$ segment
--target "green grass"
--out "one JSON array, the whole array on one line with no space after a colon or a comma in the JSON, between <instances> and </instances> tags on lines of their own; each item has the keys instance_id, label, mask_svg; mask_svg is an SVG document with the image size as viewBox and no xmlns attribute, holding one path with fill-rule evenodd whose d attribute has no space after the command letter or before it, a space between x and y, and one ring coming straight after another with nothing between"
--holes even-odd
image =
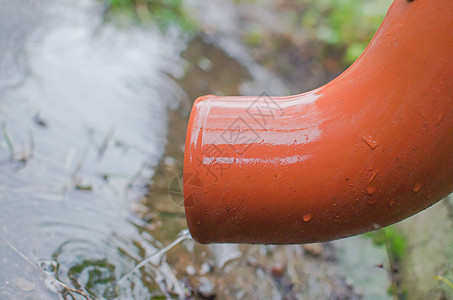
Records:
<instances>
[{"instance_id":1,"label":"green grass","mask_svg":"<svg viewBox=\"0 0 453 300\"><path fill-rule=\"evenodd\" d=\"M396 229L392 226L387 227L382 229L378 231L372 232L365 234L365 236L370 237L375 245L380 246L386 246L386 242L387 244L388 250L390 258L394 261L399 262L403 260L407 250L407 237L402 233Z\"/></svg>"},{"instance_id":2,"label":"green grass","mask_svg":"<svg viewBox=\"0 0 453 300\"><path fill-rule=\"evenodd\" d=\"M107 0L106 5L106 16L109 18L116 17L120 15L136 21L141 24L153 23L159 27L163 31L167 31L170 27L175 26L179 27L184 32L193 31L196 27L196 23L189 15L186 11L182 0Z\"/></svg>"},{"instance_id":3,"label":"green grass","mask_svg":"<svg viewBox=\"0 0 453 300\"><path fill-rule=\"evenodd\" d=\"M353 62L363 52L380 25L392 0L366 0L362 1L348 0L320 0L316 1L310 0L297 0L305 7L301 21L302 28L311 32L314 39L320 40L329 45L345 49L344 59L344 63L349 64Z\"/></svg>"}]
</instances>

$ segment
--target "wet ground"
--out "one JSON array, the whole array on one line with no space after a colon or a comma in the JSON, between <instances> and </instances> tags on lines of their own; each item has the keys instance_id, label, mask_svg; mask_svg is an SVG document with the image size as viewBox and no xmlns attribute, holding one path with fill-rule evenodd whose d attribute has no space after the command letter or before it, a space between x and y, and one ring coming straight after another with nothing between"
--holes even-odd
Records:
<instances>
[{"instance_id":1,"label":"wet ground","mask_svg":"<svg viewBox=\"0 0 453 300\"><path fill-rule=\"evenodd\" d=\"M233 95L286 94L305 91L332 79L344 67L334 63L335 54L325 62L309 60L310 55L296 50L309 44L303 35L289 30L285 20L285 9L273 10L280 1L265 1L262 5L221 0L200 1L189 6L198 24L198 30L184 33L175 26L164 32L151 25L124 25L104 21L105 7L100 1L0 1L0 192L0 299L149 299L174 298L263 299L388 299L392 279L386 247L374 245L371 239L363 236L322 244L283 246L215 245L201 246L187 235L180 185L186 124L194 98L206 94ZM243 29L254 26L270 31L276 42L264 47L247 46ZM446 276L450 275L435 267L445 262L440 258L431 271ZM430 295L448 295L448 289L434 289ZM412 250L410 259L424 255ZM447 249L451 243L443 242L439 251ZM429 288L443 283L435 281ZM442 232L452 227L449 222Z\"/></svg>"}]
</instances>

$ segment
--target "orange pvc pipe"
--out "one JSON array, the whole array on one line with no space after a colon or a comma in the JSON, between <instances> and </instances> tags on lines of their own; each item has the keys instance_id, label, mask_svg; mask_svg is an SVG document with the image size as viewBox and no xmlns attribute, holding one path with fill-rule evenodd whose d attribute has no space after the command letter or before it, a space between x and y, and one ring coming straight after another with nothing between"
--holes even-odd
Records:
<instances>
[{"instance_id":1,"label":"orange pvc pipe","mask_svg":"<svg viewBox=\"0 0 453 300\"><path fill-rule=\"evenodd\" d=\"M227 97L205 96L198 99L193 106L187 133L184 167L184 186L186 218L192 236L201 243L222 242L267 243L305 243L333 240L358 234L400 221L432 205L453 191L453 1L449 0L395 0L377 33L363 54L348 70L331 82L317 89L304 94L286 97Z\"/></svg>"}]
</instances>

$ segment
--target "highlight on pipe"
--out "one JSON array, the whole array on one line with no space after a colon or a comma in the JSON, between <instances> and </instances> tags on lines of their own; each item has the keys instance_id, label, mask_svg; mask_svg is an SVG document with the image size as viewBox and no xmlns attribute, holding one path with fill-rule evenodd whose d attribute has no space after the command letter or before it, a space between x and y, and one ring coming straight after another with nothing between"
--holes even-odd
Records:
<instances>
[{"instance_id":1,"label":"highlight on pipe","mask_svg":"<svg viewBox=\"0 0 453 300\"><path fill-rule=\"evenodd\" d=\"M184 166L184 201L187 221L192 236L201 243L224 242L265 243L306 243L332 240L362 233L400 221L432 205L453 191L453 37L453 1L446 0L426 1L395 0L378 31L365 51L349 69L328 84L307 93L284 97L272 97L266 94L256 97L218 97L212 95L201 97L194 103L187 131Z\"/></svg>"}]
</instances>

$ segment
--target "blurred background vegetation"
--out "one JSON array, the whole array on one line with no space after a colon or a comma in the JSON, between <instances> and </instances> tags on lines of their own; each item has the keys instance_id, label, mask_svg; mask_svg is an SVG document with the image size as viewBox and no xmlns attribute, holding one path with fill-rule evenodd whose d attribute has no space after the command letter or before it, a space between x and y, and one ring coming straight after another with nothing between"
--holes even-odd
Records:
<instances>
[{"instance_id":1,"label":"blurred background vegetation","mask_svg":"<svg viewBox=\"0 0 453 300\"><path fill-rule=\"evenodd\" d=\"M291 1L281 0L278 4L282 10L291 9L288 15L292 21L290 25L295 29L305 33L312 42L321 43L324 48L322 54L326 51L341 52L341 64L350 65L364 50L381 23L392 0L367 0L363 1L345 0L317 0L299 0ZM140 24L147 23L156 24L161 30L166 31L171 27L177 25L183 32L192 33L201 29L195 17L181 0L105 0L106 18L121 15ZM244 36L244 41L251 46L260 46L267 37L265 32L257 28L251 28ZM260 4L260 0L234 0L239 4L249 3Z\"/></svg>"},{"instance_id":2,"label":"blurred background vegetation","mask_svg":"<svg viewBox=\"0 0 453 300\"><path fill-rule=\"evenodd\" d=\"M328 0L310 1L312 0L298 0L304 7L304 12L302 17L301 26L305 29L309 30L314 38L344 51L343 62L350 65L365 49L369 42L381 23L391 1L387 0L383 1L365 1L343 0L334 1Z\"/></svg>"},{"instance_id":3,"label":"blurred background vegetation","mask_svg":"<svg viewBox=\"0 0 453 300\"><path fill-rule=\"evenodd\" d=\"M170 26L177 25L184 31L191 31L195 29L196 25L193 19L188 15L183 6L183 0L105 0L106 15L110 20L112 16L116 17L120 15L135 21L138 23L146 23L151 22L157 25L160 29L164 31L168 30Z\"/></svg>"},{"instance_id":4,"label":"blurred background vegetation","mask_svg":"<svg viewBox=\"0 0 453 300\"><path fill-rule=\"evenodd\" d=\"M236 26L237 37L249 51L254 61L278 76L289 88L289 93L298 93L310 90L331 80L337 76L354 62L364 50L378 28L392 0L367 0L363 1L343 0L334 1L330 0L273 0L269 1L251 0L230 0L237 7L238 17L226 27ZM208 2L198 1L166 0L105 0L105 19L122 25L131 23L136 25L157 27L163 32L178 30L188 37L203 36L213 37L218 34L204 24L204 7Z\"/></svg>"}]
</instances>

